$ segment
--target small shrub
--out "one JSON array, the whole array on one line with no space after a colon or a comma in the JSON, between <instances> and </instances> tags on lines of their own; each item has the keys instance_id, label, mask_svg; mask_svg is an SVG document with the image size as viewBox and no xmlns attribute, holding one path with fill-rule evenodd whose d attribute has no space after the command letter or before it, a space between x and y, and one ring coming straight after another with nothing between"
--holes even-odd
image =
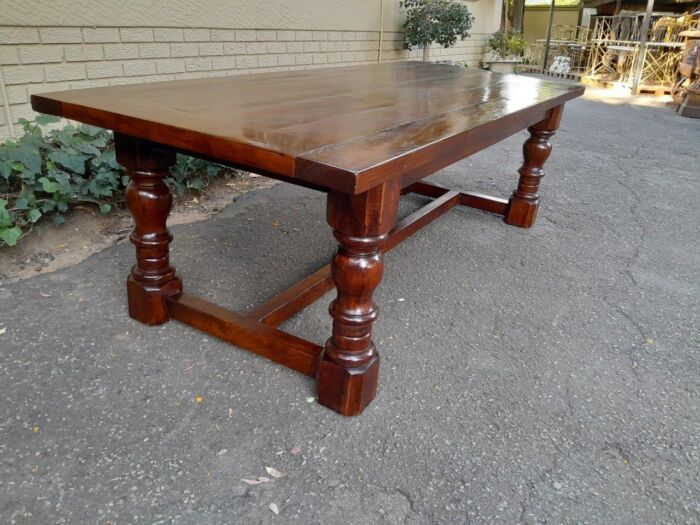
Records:
<instances>
[{"instance_id":1,"label":"small shrub","mask_svg":"<svg viewBox=\"0 0 700 525\"><path fill-rule=\"evenodd\" d=\"M86 125L70 125L45 132L44 126L59 122L60 118L41 114L34 121L20 120L24 133L21 137L0 143L0 245L14 246L23 236L31 232L37 222L49 216L57 225L64 222L64 214L75 204L88 203L97 207L101 213L108 214L121 199L129 179L116 161L112 134L104 129ZM179 196L188 189L201 190L209 178L219 175L224 166L178 154L176 163L166 181Z\"/></svg>"},{"instance_id":2,"label":"small shrub","mask_svg":"<svg viewBox=\"0 0 700 525\"><path fill-rule=\"evenodd\" d=\"M527 45L527 43L523 37L522 33L518 31L498 31L489 38L488 45L500 58L510 58L522 56Z\"/></svg>"},{"instance_id":3,"label":"small shrub","mask_svg":"<svg viewBox=\"0 0 700 525\"><path fill-rule=\"evenodd\" d=\"M406 8L406 20L404 24L404 47L410 50L414 47L426 47L435 42L446 48L454 46L458 38L463 39L469 36L468 30L472 27L474 18L465 5L451 0L406 0L400 2L400 6Z\"/></svg>"}]
</instances>

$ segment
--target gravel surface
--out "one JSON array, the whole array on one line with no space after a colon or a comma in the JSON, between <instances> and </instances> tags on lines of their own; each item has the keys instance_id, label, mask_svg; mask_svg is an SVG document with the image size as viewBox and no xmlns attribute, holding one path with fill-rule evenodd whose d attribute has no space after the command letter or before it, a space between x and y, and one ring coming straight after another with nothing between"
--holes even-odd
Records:
<instances>
[{"instance_id":1,"label":"gravel surface","mask_svg":"<svg viewBox=\"0 0 700 525\"><path fill-rule=\"evenodd\" d=\"M383 359L378 399L358 418L343 418L314 402L314 381L177 323L148 328L126 317L124 282L134 254L125 242L94 255L76 266L0 287L0 522L9 524L236 523L366 524L381 523L700 523L700 383L699 376L700 218L699 121L681 118L668 109L580 99L569 104L547 168L538 223L531 231L509 227L493 215L457 208L404 243L387 257L385 278L375 297L383 312L374 332ZM324 196L282 183L238 198L214 219L174 227L173 258L188 291L239 311L252 307L328 261L334 244L324 218ZM456 187L505 196L514 188L523 133L437 174L433 180ZM320 343L328 337L330 294L285 325L284 329ZM403 206L405 213L426 201L409 196ZM285 477L273 478L264 467L275 467ZM240 479L271 479L255 486Z\"/></svg>"}]
</instances>

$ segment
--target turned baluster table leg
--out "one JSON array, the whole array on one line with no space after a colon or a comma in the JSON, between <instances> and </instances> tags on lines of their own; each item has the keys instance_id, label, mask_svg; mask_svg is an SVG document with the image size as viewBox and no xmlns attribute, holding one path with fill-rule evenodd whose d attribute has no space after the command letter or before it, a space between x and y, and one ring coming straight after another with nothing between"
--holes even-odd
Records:
<instances>
[{"instance_id":1,"label":"turned baluster table leg","mask_svg":"<svg viewBox=\"0 0 700 525\"><path fill-rule=\"evenodd\" d=\"M379 366L379 356L371 337L372 326L379 312L371 296L381 280L383 272L383 258L382 245L395 224L400 193L398 181L378 186L362 194L353 195L331 192L328 197L327 219L340 243L331 263L332 274L337 290L337 296L330 306L330 313L333 319L333 331L325 346L319 366L318 379L318 398L320 403L344 415L359 415L376 395Z\"/></svg>"},{"instance_id":2,"label":"turned baluster table leg","mask_svg":"<svg viewBox=\"0 0 700 525\"><path fill-rule=\"evenodd\" d=\"M549 139L553 136L559 125L563 106L558 106L550 111L546 119L528 128L530 136L523 145L524 162L519 171L520 176L517 188L510 198L505 217L505 222L511 225L528 228L534 225L539 205L539 187L540 181L544 174L543 166L550 154L552 147Z\"/></svg>"},{"instance_id":3,"label":"turned baluster table leg","mask_svg":"<svg viewBox=\"0 0 700 525\"><path fill-rule=\"evenodd\" d=\"M115 133L115 141L117 160L125 168L130 180L126 190L126 203L134 219L135 227L130 238L136 249L136 261L127 280L127 288L129 315L140 322L150 325L158 325L168 321L166 297L182 292L182 284L169 261L169 247L172 237L166 226L166 221L172 205L172 198L170 190L164 181L169 169L175 162L175 154L151 142Z\"/></svg>"}]
</instances>

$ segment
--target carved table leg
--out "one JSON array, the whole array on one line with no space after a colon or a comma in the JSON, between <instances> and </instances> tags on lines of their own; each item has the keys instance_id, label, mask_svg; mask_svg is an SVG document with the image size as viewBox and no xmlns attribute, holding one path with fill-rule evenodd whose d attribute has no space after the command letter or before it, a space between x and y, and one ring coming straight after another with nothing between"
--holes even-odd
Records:
<instances>
[{"instance_id":1,"label":"carved table leg","mask_svg":"<svg viewBox=\"0 0 700 525\"><path fill-rule=\"evenodd\" d=\"M150 325L162 324L168 321L167 296L180 293L183 285L169 262L169 247L172 237L166 226L166 220L172 205L171 193L164 180L168 173L168 169L175 161L175 154L151 142L115 133L115 141L117 161L126 168L126 172L131 179L126 190L126 203L134 219L135 227L130 238L136 249L136 264L132 269L127 281L129 315L140 322Z\"/></svg>"},{"instance_id":2,"label":"carved table leg","mask_svg":"<svg viewBox=\"0 0 700 525\"><path fill-rule=\"evenodd\" d=\"M333 332L324 349L319 366L318 379L318 398L320 403L346 416L360 414L376 395L379 366L379 356L371 337L372 325L378 314L378 310L372 298L373 292L380 282L383 274L383 255L381 246L395 224L400 192L400 185L396 182L378 186L362 194L352 195L331 192L328 196L327 218L340 244L332 260L332 274L337 290L337 296L330 306L330 313L333 319Z\"/></svg>"},{"instance_id":3,"label":"carved table leg","mask_svg":"<svg viewBox=\"0 0 700 525\"><path fill-rule=\"evenodd\" d=\"M520 178L517 188L510 198L505 217L505 222L511 225L528 228L534 225L539 204L539 188L540 180L544 175L543 165L551 153L551 144L549 140L559 126L563 106L558 106L550 111L549 115L542 121L528 128L530 135L523 147L524 163L519 170Z\"/></svg>"}]
</instances>

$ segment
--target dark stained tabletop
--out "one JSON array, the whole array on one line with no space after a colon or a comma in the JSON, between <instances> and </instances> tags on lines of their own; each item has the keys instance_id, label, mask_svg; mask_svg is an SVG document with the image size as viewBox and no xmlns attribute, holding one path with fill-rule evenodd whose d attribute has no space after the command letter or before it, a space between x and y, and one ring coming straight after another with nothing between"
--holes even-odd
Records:
<instances>
[{"instance_id":1,"label":"dark stained tabletop","mask_svg":"<svg viewBox=\"0 0 700 525\"><path fill-rule=\"evenodd\" d=\"M541 120L548 110L582 94L584 88L515 75L502 75L450 65L415 62L397 62L361 66L234 76L105 87L32 95L33 109L153 141L271 175L277 175L356 194L392 176L441 168Z\"/></svg>"}]
</instances>

